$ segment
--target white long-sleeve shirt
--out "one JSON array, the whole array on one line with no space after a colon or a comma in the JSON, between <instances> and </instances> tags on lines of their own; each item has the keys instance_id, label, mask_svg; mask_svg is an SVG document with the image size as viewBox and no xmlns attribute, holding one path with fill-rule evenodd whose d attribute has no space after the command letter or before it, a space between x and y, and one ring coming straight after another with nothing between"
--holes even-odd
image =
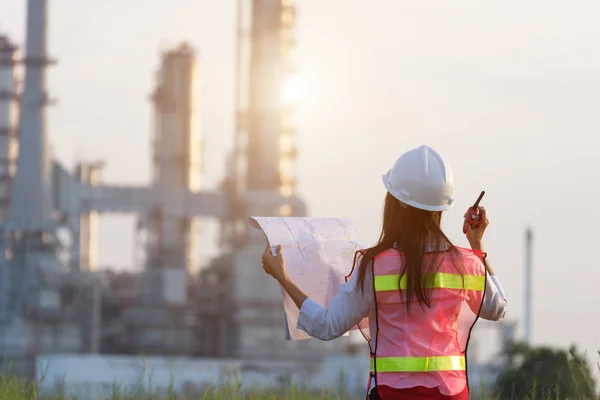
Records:
<instances>
[{"instance_id":1,"label":"white long-sleeve shirt","mask_svg":"<svg viewBox=\"0 0 600 400\"><path fill-rule=\"evenodd\" d=\"M302 330L311 336L323 340L331 340L341 336L355 326L366 316L372 321L376 318L373 291L368 289L372 287L372 266L370 266L365 275L364 291L356 290L358 273L353 274L350 280L342 285L341 289L331 301L328 308L325 308L309 298L305 300L300 309L297 324L297 328ZM497 278L493 275L487 275L486 289L479 316L487 320L498 321L504 317L507 305L507 300L503 290ZM376 332L371 332L371 337L375 346Z\"/></svg>"}]
</instances>

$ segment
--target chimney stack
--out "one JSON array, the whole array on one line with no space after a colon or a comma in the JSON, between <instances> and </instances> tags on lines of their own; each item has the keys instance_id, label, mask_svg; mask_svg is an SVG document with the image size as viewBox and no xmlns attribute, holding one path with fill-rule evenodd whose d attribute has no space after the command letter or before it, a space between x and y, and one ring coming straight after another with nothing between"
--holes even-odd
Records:
<instances>
[{"instance_id":1,"label":"chimney stack","mask_svg":"<svg viewBox=\"0 0 600 400\"><path fill-rule=\"evenodd\" d=\"M12 188L9 215L9 223L13 229L37 233L53 231L54 226L51 197L51 158L49 152L48 136L46 130L46 108L48 101L46 90L46 67L50 62L46 56L47 30L47 0L28 0L26 38L26 50L24 62L26 67L24 85L20 106L19 133L19 154L17 160L17 166Z\"/></svg>"}]
</instances>

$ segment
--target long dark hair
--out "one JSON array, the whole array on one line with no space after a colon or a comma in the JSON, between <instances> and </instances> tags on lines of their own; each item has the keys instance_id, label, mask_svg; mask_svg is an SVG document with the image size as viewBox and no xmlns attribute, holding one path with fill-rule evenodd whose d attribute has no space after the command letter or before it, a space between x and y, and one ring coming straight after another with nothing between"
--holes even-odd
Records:
<instances>
[{"instance_id":1,"label":"long dark hair","mask_svg":"<svg viewBox=\"0 0 600 400\"><path fill-rule=\"evenodd\" d=\"M407 311L409 311L415 298L420 305L431 307L430 292L425 286L425 274L435 273L439 267L439 258L444 253L440 251L432 253L434 257L429 257L429 261L425 263L426 255L429 245L434 250L438 249L448 251L458 272L462 275L463 271L460 253L443 232L440 226L442 212L433 212L419 209L400 202L388 192L385 199L382 229L378 243L374 246L359 252L361 257L358 272L358 288L364 292L364 283L368 265L372 262L377 255L390 248L395 248L400 252L402 259L402 265L400 276L406 275L407 285L406 291Z\"/></svg>"}]
</instances>

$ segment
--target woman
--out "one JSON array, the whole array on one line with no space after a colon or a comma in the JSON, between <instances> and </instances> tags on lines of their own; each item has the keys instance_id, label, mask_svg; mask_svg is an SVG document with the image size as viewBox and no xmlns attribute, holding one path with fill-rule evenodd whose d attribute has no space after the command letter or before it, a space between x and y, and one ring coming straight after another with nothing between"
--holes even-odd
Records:
<instances>
[{"instance_id":1,"label":"woman","mask_svg":"<svg viewBox=\"0 0 600 400\"><path fill-rule=\"evenodd\" d=\"M308 298L287 276L281 245L273 256L267 247L263 256L263 268L283 286L300 310L297 326L315 338L329 340L339 337L357 324L369 343L371 351L371 370L367 392L370 399L439 399L467 400L469 395L466 368L466 353L470 332L478 317L497 322L504 317L507 302L504 293L487 260L482 238L489 222L482 206L479 210L479 224L473 228L465 220L463 229L471 246L470 250L454 246L440 228L441 214L453 206L453 179L450 167L437 152L425 145L402 154L383 179L387 191L384 208L382 233L377 244L358 253L354 264L359 268L342 287L326 309Z\"/></svg>"}]
</instances>

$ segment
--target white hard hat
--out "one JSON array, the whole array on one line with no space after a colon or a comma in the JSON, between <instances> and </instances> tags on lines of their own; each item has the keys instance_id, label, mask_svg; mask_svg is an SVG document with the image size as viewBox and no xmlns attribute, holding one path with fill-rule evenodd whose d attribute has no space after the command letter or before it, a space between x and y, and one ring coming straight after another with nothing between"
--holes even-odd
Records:
<instances>
[{"instance_id":1,"label":"white hard hat","mask_svg":"<svg viewBox=\"0 0 600 400\"><path fill-rule=\"evenodd\" d=\"M431 211L444 211L450 209L454 202L453 174L450 167L436 151L425 145L408 151L400 156L388 173L382 176L383 182L389 193L402 202L416 208Z\"/></svg>"}]
</instances>

